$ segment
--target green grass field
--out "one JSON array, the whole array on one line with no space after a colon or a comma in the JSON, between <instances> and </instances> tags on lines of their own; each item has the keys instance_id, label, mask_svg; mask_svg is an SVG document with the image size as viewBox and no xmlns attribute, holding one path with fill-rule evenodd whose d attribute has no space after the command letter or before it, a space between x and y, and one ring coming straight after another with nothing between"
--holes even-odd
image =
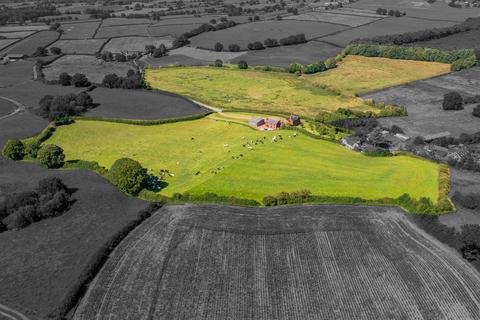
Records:
<instances>
[{"instance_id":1,"label":"green grass field","mask_svg":"<svg viewBox=\"0 0 480 320\"><path fill-rule=\"evenodd\" d=\"M214 107L225 109L241 109L254 111L265 111L289 113L313 117L320 111L334 111L340 108L348 108L361 111L379 111L365 104L361 99L354 97L354 93L361 93L399 84L430 77L448 72L449 65L436 63L347 56L337 68L314 75L296 76L285 72L259 71L251 69L245 70L240 70L235 66L227 66L222 68L208 67L172 67L156 69L147 69L145 73L145 79L154 88L176 93L201 102Z\"/></svg>"},{"instance_id":2,"label":"green grass field","mask_svg":"<svg viewBox=\"0 0 480 320\"><path fill-rule=\"evenodd\" d=\"M212 192L222 195L260 200L267 195L274 195L281 191L290 192L307 188L315 195L362 197L366 199L376 199L386 197L397 197L406 192L415 198L426 196L436 203L438 196L438 164L406 156L400 156L381 158L368 156L350 151L337 144L311 138L295 132L286 130L267 132L256 131L246 126L208 118L154 126L141 126L95 121L77 121L73 124L59 127L52 137L46 142L56 144L65 149L66 159L96 161L108 169L117 158L128 157L138 160L153 173L158 175L161 169L168 169L171 175L166 178L168 186L160 192L168 197L176 192L189 192L197 194ZM280 134L284 138L272 143L272 138Z\"/></svg>"}]
</instances>

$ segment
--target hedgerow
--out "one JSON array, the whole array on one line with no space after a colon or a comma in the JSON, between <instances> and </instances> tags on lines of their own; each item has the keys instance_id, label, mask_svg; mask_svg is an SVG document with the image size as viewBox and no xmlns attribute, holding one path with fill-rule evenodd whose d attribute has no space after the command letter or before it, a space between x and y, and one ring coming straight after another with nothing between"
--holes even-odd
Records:
<instances>
[{"instance_id":1,"label":"hedgerow","mask_svg":"<svg viewBox=\"0 0 480 320\"><path fill-rule=\"evenodd\" d=\"M117 123L148 126L156 125L186 121L195 120L203 118L212 113L213 112L205 112L205 113L180 117L163 119L151 120L146 120L124 119L107 118L99 117L83 117L85 116L77 117L72 117L72 119L77 120L82 120L99 121Z\"/></svg>"}]
</instances>

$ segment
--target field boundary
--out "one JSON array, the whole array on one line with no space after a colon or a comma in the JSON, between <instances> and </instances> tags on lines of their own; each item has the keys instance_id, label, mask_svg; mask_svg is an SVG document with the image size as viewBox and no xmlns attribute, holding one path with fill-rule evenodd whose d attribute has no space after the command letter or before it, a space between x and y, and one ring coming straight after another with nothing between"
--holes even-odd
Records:
<instances>
[{"instance_id":1,"label":"field boundary","mask_svg":"<svg viewBox=\"0 0 480 320\"><path fill-rule=\"evenodd\" d=\"M170 118L151 120L129 119L120 119L99 117L79 116L71 117L75 120L90 121L96 121L116 123L145 126L149 126L165 124L179 122L195 120L203 118L207 116L213 112L206 112L200 114L192 115L181 117Z\"/></svg>"}]
</instances>

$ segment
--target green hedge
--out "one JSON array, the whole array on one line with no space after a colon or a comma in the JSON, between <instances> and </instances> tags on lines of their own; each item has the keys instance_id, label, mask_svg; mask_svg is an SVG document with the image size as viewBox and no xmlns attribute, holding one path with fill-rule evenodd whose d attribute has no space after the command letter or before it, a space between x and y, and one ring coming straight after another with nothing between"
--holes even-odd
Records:
<instances>
[{"instance_id":1,"label":"green hedge","mask_svg":"<svg viewBox=\"0 0 480 320\"><path fill-rule=\"evenodd\" d=\"M97 117L87 117L81 116L77 117L73 117L73 119L77 120L98 121L127 124L148 126L164 124L171 123L186 121L195 120L203 118L207 116L213 112L207 112L205 113L199 114L182 117L171 118L151 120L146 120L124 119L107 118Z\"/></svg>"}]
</instances>

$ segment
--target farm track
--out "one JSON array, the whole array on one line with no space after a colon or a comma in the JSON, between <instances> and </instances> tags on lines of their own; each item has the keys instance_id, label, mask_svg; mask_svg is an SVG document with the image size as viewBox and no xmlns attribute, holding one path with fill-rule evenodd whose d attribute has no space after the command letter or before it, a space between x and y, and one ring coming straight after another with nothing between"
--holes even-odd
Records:
<instances>
[{"instance_id":1,"label":"farm track","mask_svg":"<svg viewBox=\"0 0 480 320\"><path fill-rule=\"evenodd\" d=\"M0 304L0 315L12 320L30 320L29 318L17 311L4 305Z\"/></svg>"},{"instance_id":2,"label":"farm track","mask_svg":"<svg viewBox=\"0 0 480 320\"><path fill-rule=\"evenodd\" d=\"M21 112L24 112L27 108L26 106L17 101L13 99L2 96L0 96L0 100L1 99L11 102L15 107L15 108L11 113L4 116L0 117L0 120L8 118L17 114Z\"/></svg>"},{"instance_id":3,"label":"farm track","mask_svg":"<svg viewBox=\"0 0 480 320\"><path fill-rule=\"evenodd\" d=\"M480 319L480 274L457 255L413 225L398 209L342 206L299 206L266 209L206 206L166 206L128 236L115 250L92 284L75 312L74 320L125 319L369 319L444 319L467 320Z\"/></svg>"}]
</instances>

